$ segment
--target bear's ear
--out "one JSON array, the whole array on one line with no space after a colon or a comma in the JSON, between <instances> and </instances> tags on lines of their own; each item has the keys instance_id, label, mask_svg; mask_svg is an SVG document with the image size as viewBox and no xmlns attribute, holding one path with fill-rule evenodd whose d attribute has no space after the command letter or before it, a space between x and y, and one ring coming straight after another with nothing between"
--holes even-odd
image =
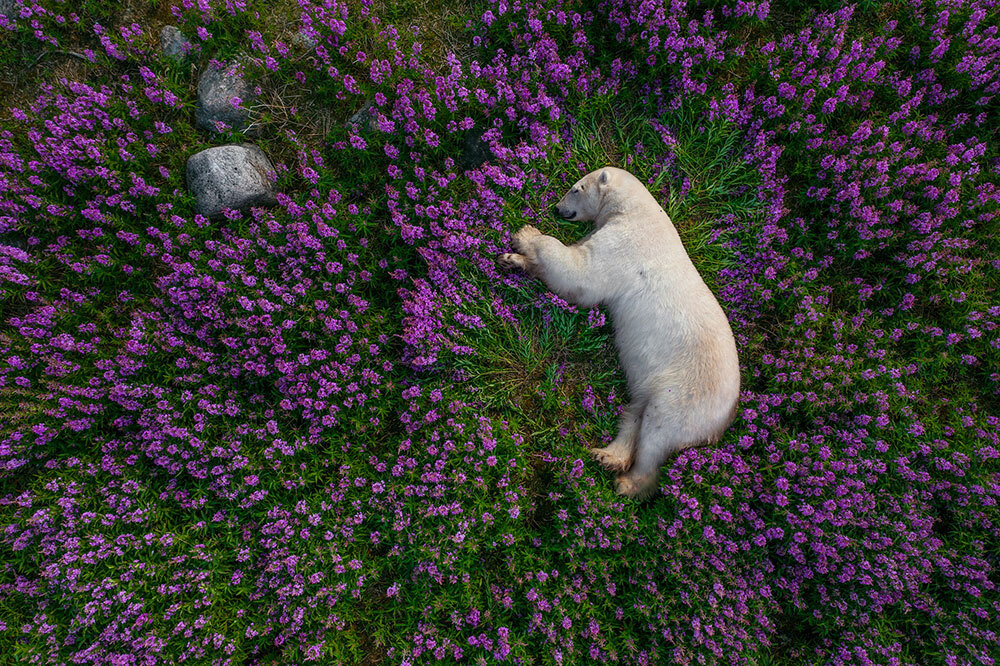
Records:
<instances>
[{"instance_id":1,"label":"bear's ear","mask_svg":"<svg viewBox=\"0 0 1000 666\"><path fill-rule=\"evenodd\" d=\"M598 181L600 185L606 185L609 179L609 174L607 170L603 170L600 176Z\"/></svg>"}]
</instances>

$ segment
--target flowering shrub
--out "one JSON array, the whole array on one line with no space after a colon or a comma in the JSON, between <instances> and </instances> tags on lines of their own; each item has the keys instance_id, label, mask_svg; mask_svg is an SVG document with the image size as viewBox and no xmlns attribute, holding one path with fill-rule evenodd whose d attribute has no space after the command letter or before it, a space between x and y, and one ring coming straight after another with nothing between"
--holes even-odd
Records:
<instances>
[{"instance_id":1,"label":"flowering shrub","mask_svg":"<svg viewBox=\"0 0 1000 666\"><path fill-rule=\"evenodd\" d=\"M404 5L389 17L370 1L298 0L298 4L182 0L140 23L115 9L18 0L1 22L5 67L26 69L38 57L77 59L88 76L38 81L28 101L11 100L0 120L0 545L0 652L27 663L427 663L437 661L543 663L994 663L999 655L1000 454L1000 260L996 256L999 7L991 0L839 6L800 16L796 3L527 0L489 2L458 21L448 5ZM744 388L738 418L719 445L685 452L665 466L659 495L642 505L621 499L586 450L613 437L626 397L604 311L579 311L521 275L498 272L493 260L525 222L570 241L588 232L547 213L573 180L604 162L629 168L665 203L693 259L729 314L741 352ZM277 162L278 206L207 219L197 214L180 176L187 155L243 136L200 133L193 125L196 79L188 64L157 56L159 26L173 20L193 42L197 69L236 59L258 95L281 89L297 106L251 105L253 139ZM337 119L321 132L310 126L324 112Z\"/></svg>"}]
</instances>

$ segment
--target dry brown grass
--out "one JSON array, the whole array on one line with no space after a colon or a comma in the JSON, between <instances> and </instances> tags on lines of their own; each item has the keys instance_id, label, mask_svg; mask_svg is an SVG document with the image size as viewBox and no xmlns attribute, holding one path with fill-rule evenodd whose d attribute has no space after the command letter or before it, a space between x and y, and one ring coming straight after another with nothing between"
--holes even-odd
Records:
<instances>
[{"instance_id":1,"label":"dry brown grass","mask_svg":"<svg viewBox=\"0 0 1000 666\"><path fill-rule=\"evenodd\" d=\"M372 5L372 14L383 18L383 23L393 23L402 35L414 28L417 41L422 44L422 59L433 69L437 70L444 66L446 53L453 52L466 64L474 51L471 41L463 33L465 21L473 14L472 2L468 0L376 0ZM361 41L365 51L377 51L380 45L376 33ZM361 4L355 0L349 4L349 11L359 16Z\"/></svg>"},{"instance_id":2,"label":"dry brown grass","mask_svg":"<svg viewBox=\"0 0 1000 666\"><path fill-rule=\"evenodd\" d=\"M18 54L14 58L9 52L0 62L0 95L3 99L0 114L6 115L12 107L24 107L36 98L43 84L57 82L61 79L87 81L96 74L106 73L103 66L91 64L81 54L83 49L90 48L96 51L100 49L99 41L93 35L85 42L77 38L71 39L57 48L39 41L15 45L15 39L4 30L0 35L0 51L17 48ZM159 32L163 25L173 22L169 2L154 3L149 0L126 0L119 3L108 3L110 17L102 18L101 23L115 33L120 26L138 23L145 31L140 45L154 52L159 49Z\"/></svg>"},{"instance_id":3,"label":"dry brown grass","mask_svg":"<svg viewBox=\"0 0 1000 666\"><path fill-rule=\"evenodd\" d=\"M251 107L251 124L254 140L264 142L274 138L272 160L294 163L298 147L287 139L288 133L293 132L298 144L307 150L321 148L324 140L336 126L345 124L350 116L358 110L359 104L349 105L327 98L284 77L266 74L254 83L261 86L262 93ZM377 0L372 7L372 13L380 18L382 25L393 23L401 35L403 44L411 34L422 45L420 60L434 71L445 71L447 53L455 53L462 62L468 63L475 48L463 33L465 20L472 10L469 0L424 2L417 0ZM273 31L269 34L291 46L289 60L293 63L300 61L306 68L311 50L297 38L300 22L298 4L292 0L279 0L268 19ZM364 36L358 39L355 46L368 54L383 54L385 45L378 35L378 31L361 18L361 2L354 1L348 4L348 14L365 23ZM354 76L364 76L359 70Z\"/></svg>"}]
</instances>

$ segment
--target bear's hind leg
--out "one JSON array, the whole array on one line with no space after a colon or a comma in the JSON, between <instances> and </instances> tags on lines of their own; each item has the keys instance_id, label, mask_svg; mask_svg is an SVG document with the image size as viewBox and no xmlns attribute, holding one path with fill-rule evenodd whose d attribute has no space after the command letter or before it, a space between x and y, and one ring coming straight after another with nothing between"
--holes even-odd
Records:
<instances>
[{"instance_id":1,"label":"bear's hind leg","mask_svg":"<svg viewBox=\"0 0 1000 666\"><path fill-rule=\"evenodd\" d=\"M625 472L631 467L635 448L635 444L641 422L644 405L633 402L626 409L621 418L618 433L614 441L606 447L592 449L591 452L602 466L610 470Z\"/></svg>"},{"instance_id":2,"label":"bear's hind leg","mask_svg":"<svg viewBox=\"0 0 1000 666\"><path fill-rule=\"evenodd\" d=\"M618 493L635 498L645 497L655 491L659 476L659 469L662 464L671 454L684 448L685 443L681 440L683 429L676 404L672 404L671 397L661 396L650 401L643 413L636 444L633 463L628 472L620 475L616 481Z\"/></svg>"}]
</instances>

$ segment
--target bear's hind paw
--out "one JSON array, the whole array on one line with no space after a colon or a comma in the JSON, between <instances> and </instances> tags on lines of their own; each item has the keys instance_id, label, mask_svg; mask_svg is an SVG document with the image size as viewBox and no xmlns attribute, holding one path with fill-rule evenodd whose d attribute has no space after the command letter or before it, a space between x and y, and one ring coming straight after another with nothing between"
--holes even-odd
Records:
<instances>
[{"instance_id":1,"label":"bear's hind paw","mask_svg":"<svg viewBox=\"0 0 1000 666\"><path fill-rule=\"evenodd\" d=\"M631 467L632 462L631 457L613 449L614 448L610 447L591 449L591 453L604 468L613 471L625 472Z\"/></svg>"},{"instance_id":2,"label":"bear's hind paw","mask_svg":"<svg viewBox=\"0 0 1000 666\"><path fill-rule=\"evenodd\" d=\"M624 474L617 477L616 482L616 489L618 494L639 500L646 498L656 489L656 474L642 477L638 477L628 474Z\"/></svg>"}]
</instances>

